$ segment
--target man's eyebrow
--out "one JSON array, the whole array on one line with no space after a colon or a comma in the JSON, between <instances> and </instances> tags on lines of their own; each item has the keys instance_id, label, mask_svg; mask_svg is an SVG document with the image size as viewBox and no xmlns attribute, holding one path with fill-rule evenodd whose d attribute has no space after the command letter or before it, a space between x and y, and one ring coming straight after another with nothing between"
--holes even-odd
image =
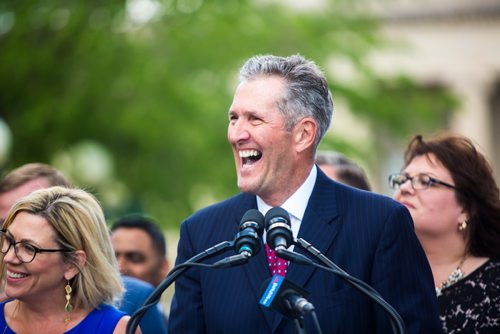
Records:
<instances>
[{"instance_id":1,"label":"man's eyebrow","mask_svg":"<svg viewBox=\"0 0 500 334\"><path fill-rule=\"evenodd\" d=\"M253 115L253 116L257 115L261 115L263 113L256 110L245 110L238 112L234 110L229 110L228 114L230 115L233 114L239 114L244 116Z\"/></svg>"}]
</instances>

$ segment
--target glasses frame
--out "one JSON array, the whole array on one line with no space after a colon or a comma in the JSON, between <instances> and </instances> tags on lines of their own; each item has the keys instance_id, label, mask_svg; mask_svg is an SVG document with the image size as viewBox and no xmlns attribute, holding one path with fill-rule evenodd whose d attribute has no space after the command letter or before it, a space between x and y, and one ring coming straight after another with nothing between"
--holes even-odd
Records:
<instances>
[{"instance_id":1,"label":"glasses frame","mask_svg":"<svg viewBox=\"0 0 500 334\"><path fill-rule=\"evenodd\" d=\"M406 174L400 173L396 173L389 175L388 179L389 185L390 188L395 189L400 189L402 185L408 181L409 180L411 185L414 190L420 190L427 189L433 185L434 184L438 184L455 190L460 191L456 186L450 184L432 177L425 173L420 173L414 176L410 176ZM421 188L416 188L413 181L422 176L428 177L429 181L429 182L425 184L425 187ZM397 176L402 176L406 178L407 179L396 187L393 187L392 184L391 180Z\"/></svg>"},{"instance_id":2,"label":"glasses frame","mask_svg":"<svg viewBox=\"0 0 500 334\"><path fill-rule=\"evenodd\" d=\"M29 263L33 262L37 254L41 253L50 252L72 252L72 250L66 249L61 249L41 248L33 245L25 241L15 241L12 237L7 234L7 230L2 229L0 232L0 240L2 240L2 244L0 248L0 251L4 256L7 255L13 245L15 256L23 263ZM29 261L24 261L18 254L18 244L26 245L34 249L34 253L32 259ZM3 247L3 242L2 238L9 242L9 245L6 251L1 250Z\"/></svg>"}]
</instances>

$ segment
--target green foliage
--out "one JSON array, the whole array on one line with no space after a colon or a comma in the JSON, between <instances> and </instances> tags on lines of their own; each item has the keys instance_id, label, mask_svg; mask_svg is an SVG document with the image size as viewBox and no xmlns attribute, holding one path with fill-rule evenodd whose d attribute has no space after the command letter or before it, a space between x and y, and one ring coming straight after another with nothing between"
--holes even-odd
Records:
<instances>
[{"instance_id":1,"label":"green foliage","mask_svg":"<svg viewBox=\"0 0 500 334\"><path fill-rule=\"evenodd\" d=\"M369 119L372 126L383 132L388 133L392 136L401 138L409 134L421 131L434 131L443 127L449 120L453 107L457 106L458 102L455 97L444 88L438 85L420 86L406 77L399 77L385 80L374 78L369 88L361 91L352 88L338 87L337 92L349 101L352 112L360 117Z\"/></svg>"},{"instance_id":2,"label":"green foliage","mask_svg":"<svg viewBox=\"0 0 500 334\"><path fill-rule=\"evenodd\" d=\"M166 226L175 226L195 209L236 192L233 160L226 138L227 114L240 65L249 55L269 53L284 55L299 53L314 60L324 68L332 57L342 56L363 68L365 55L379 43L376 21L332 2L321 12L299 12L276 4L243 0L221 1L173 1L153 2L162 6L156 16L145 24L130 20L124 1L14 1L0 3L0 117L5 120L13 133L12 153L5 170L27 162L38 161L53 163L72 177L76 183L93 189L103 201L110 219L131 210L145 211L156 217ZM415 125L424 127L441 122L451 108L453 102L445 92L421 88L405 78L388 82L366 75L369 85L363 89L331 80L334 94L348 101L355 113L391 134L400 136L413 130ZM95 143L110 154L113 173L103 180L84 179L75 166L79 164L89 171L84 158L80 164L73 154L82 143Z\"/></svg>"}]
</instances>

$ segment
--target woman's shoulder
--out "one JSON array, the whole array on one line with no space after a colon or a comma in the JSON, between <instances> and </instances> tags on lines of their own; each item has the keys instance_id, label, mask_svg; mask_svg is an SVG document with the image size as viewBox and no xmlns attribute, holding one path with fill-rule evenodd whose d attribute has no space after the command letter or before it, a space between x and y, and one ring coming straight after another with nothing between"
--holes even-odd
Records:
<instances>
[{"instance_id":1,"label":"woman's shoulder","mask_svg":"<svg viewBox=\"0 0 500 334\"><path fill-rule=\"evenodd\" d=\"M109 319L109 317L119 319L124 315L126 315L126 313L122 311L119 310L113 306L107 304L103 304L96 308L88 315L96 319L99 318L99 319L104 318Z\"/></svg>"},{"instance_id":2,"label":"woman's shoulder","mask_svg":"<svg viewBox=\"0 0 500 334\"><path fill-rule=\"evenodd\" d=\"M5 310L5 304L6 304L12 300L8 299L1 302L0 303L0 330L3 330L4 333L11 333L10 328L8 328L5 318L5 313L4 308Z\"/></svg>"},{"instance_id":3,"label":"woman's shoulder","mask_svg":"<svg viewBox=\"0 0 500 334\"><path fill-rule=\"evenodd\" d=\"M445 294L451 298L458 298L460 296L467 297L467 299L471 299L473 295L480 296L489 295L490 297L497 296L495 299L500 297L500 258L490 258L458 282L443 290L443 293L445 290L449 291Z\"/></svg>"},{"instance_id":4,"label":"woman's shoulder","mask_svg":"<svg viewBox=\"0 0 500 334\"><path fill-rule=\"evenodd\" d=\"M500 283L500 258L492 258L484 264L482 270L486 279L499 283Z\"/></svg>"},{"instance_id":5,"label":"woman's shoulder","mask_svg":"<svg viewBox=\"0 0 500 334\"><path fill-rule=\"evenodd\" d=\"M500 258L490 258L472 272L471 271L470 277L481 281L496 281L500 282Z\"/></svg>"},{"instance_id":6,"label":"woman's shoulder","mask_svg":"<svg viewBox=\"0 0 500 334\"><path fill-rule=\"evenodd\" d=\"M466 332L497 333L500 322L498 311L500 307L500 260L492 258L488 260L466 277L454 284L444 289L438 299L440 306L440 316L447 333L455 329Z\"/></svg>"},{"instance_id":7,"label":"woman's shoulder","mask_svg":"<svg viewBox=\"0 0 500 334\"><path fill-rule=\"evenodd\" d=\"M106 333L113 333L114 329L121 318L127 314L110 305L103 304L93 310L76 326L70 330L65 333L68 334L81 334L93 332L105 334Z\"/></svg>"},{"instance_id":8,"label":"woman's shoulder","mask_svg":"<svg viewBox=\"0 0 500 334\"><path fill-rule=\"evenodd\" d=\"M494 257L492 258L490 258L485 264L489 270L500 270L500 258Z\"/></svg>"},{"instance_id":9,"label":"woman's shoulder","mask_svg":"<svg viewBox=\"0 0 500 334\"><path fill-rule=\"evenodd\" d=\"M5 322L5 305L10 302L12 301L12 299L8 299L1 302L0 303L0 321Z\"/></svg>"}]
</instances>

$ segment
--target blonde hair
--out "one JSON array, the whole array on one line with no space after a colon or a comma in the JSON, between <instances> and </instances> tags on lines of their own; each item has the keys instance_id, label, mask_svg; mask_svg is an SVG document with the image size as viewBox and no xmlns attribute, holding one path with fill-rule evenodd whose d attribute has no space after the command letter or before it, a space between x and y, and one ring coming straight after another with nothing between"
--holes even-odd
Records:
<instances>
[{"instance_id":1,"label":"blonde hair","mask_svg":"<svg viewBox=\"0 0 500 334\"><path fill-rule=\"evenodd\" d=\"M115 304L121 296L123 288L115 256L113 251L108 228L105 222L104 214L97 200L89 193L80 189L73 189L58 186L35 191L21 199L11 208L3 226L4 231L10 226L16 216L21 212L25 212L45 218L55 231L56 235L56 241L61 248L74 251L83 250L86 255L86 261L82 267L79 263L73 251L61 253L65 262L75 265L81 271L70 281L74 294L75 306L85 308L94 308L103 303L108 304ZM0 265L0 280L4 280L5 272L5 265L2 261Z\"/></svg>"}]
</instances>

